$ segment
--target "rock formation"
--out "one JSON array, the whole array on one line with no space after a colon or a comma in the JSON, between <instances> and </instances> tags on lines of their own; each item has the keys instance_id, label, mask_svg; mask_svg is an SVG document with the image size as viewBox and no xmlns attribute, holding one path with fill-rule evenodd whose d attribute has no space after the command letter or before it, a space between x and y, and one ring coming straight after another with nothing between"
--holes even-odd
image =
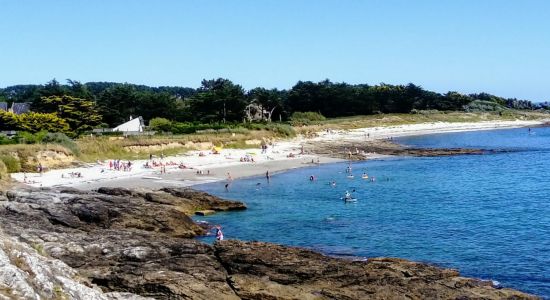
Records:
<instances>
[{"instance_id":1,"label":"rock formation","mask_svg":"<svg viewBox=\"0 0 550 300\"><path fill-rule=\"evenodd\" d=\"M223 199L190 189L164 189L157 191L135 191L118 188L102 188L94 193L65 188L55 189L23 189L0 195L0 224L5 234L0 236L0 297L26 299L138 299L137 295L159 299L348 299L439 298L468 299L530 299L534 297L507 289L496 289L488 282L460 277L458 272L398 259L370 259L367 263L332 258L307 250L257 242L226 241L210 246L191 238L206 233L206 229L194 223L188 216L198 210L237 210L246 208L243 203Z\"/></svg>"},{"instance_id":2,"label":"rock formation","mask_svg":"<svg viewBox=\"0 0 550 300\"><path fill-rule=\"evenodd\" d=\"M238 295L244 299L531 299L526 294L508 289L495 289L490 281L483 281L461 277L456 270L438 268L430 265L393 258L373 258L366 261L352 261L328 257L306 249L294 248L259 242L224 241L215 245L215 253L229 274L229 282Z\"/></svg>"}]
</instances>

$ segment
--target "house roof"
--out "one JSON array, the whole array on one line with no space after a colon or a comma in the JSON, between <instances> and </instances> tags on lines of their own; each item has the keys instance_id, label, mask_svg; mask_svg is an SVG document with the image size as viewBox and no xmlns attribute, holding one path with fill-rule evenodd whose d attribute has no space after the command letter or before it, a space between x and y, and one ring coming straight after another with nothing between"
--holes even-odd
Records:
<instances>
[{"instance_id":1,"label":"house roof","mask_svg":"<svg viewBox=\"0 0 550 300\"><path fill-rule=\"evenodd\" d=\"M0 102L0 110L2 110L7 111L8 109L8 103L6 102Z\"/></svg>"},{"instance_id":2,"label":"house roof","mask_svg":"<svg viewBox=\"0 0 550 300\"><path fill-rule=\"evenodd\" d=\"M17 115L26 113L30 111L30 103L25 102L21 103L16 103L15 101L12 105L11 109L13 113L17 114Z\"/></svg>"},{"instance_id":3,"label":"house roof","mask_svg":"<svg viewBox=\"0 0 550 300\"><path fill-rule=\"evenodd\" d=\"M144 120L141 116L140 117L132 119L114 128L113 127L113 131L122 131L139 132L143 131L144 124Z\"/></svg>"}]
</instances>

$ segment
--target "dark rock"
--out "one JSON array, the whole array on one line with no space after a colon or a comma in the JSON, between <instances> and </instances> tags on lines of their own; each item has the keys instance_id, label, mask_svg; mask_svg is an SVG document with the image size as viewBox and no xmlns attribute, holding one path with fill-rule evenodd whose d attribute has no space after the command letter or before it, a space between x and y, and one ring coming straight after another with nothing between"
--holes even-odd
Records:
<instances>
[{"instance_id":1,"label":"dark rock","mask_svg":"<svg viewBox=\"0 0 550 300\"><path fill-rule=\"evenodd\" d=\"M208 209L217 211L221 211L242 210L246 209L246 205L242 202L227 200L209 194L204 192L195 190L190 188L164 188L160 190L176 197L186 199L195 203L195 210L206 210Z\"/></svg>"},{"instance_id":2,"label":"dark rock","mask_svg":"<svg viewBox=\"0 0 550 300\"><path fill-rule=\"evenodd\" d=\"M309 250L256 242L225 241L211 246L189 238L205 233L208 228L194 223L187 214L193 212L198 208L216 210L244 209L243 203L228 201L190 189L164 189L160 191L138 192L122 189L101 189L102 193L74 191L69 189L31 189L8 192L5 198L0 198L0 224L5 233L39 250L49 257L61 260L77 271L79 276L108 293L117 292L137 294L158 299L389 299L401 298L422 299L534 299L530 295L507 289L496 289L488 282L460 277L457 271L444 269L399 259L378 258L363 262L331 258Z\"/></svg>"},{"instance_id":3,"label":"dark rock","mask_svg":"<svg viewBox=\"0 0 550 300\"><path fill-rule=\"evenodd\" d=\"M520 292L508 289L495 289L490 282L461 277L456 270L443 269L428 265L395 258L373 258L365 262L331 258L309 250L258 242L224 241L215 243L215 253L229 274L230 282L237 294L244 299L416 299L538 299Z\"/></svg>"}]
</instances>

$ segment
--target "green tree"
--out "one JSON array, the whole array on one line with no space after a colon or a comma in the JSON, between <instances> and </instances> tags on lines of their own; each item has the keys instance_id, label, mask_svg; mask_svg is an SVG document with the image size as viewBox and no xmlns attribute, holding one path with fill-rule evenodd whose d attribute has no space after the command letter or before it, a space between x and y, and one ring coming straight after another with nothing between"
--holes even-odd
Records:
<instances>
[{"instance_id":1,"label":"green tree","mask_svg":"<svg viewBox=\"0 0 550 300\"><path fill-rule=\"evenodd\" d=\"M102 115L103 115L103 121L113 127L117 126L127 121L130 116L137 117L138 95L134 86L127 84L119 84L106 89L99 95L97 102Z\"/></svg>"},{"instance_id":2,"label":"green tree","mask_svg":"<svg viewBox=\"0 0 550 300\"><path fill-rule=\"evenodd\" d=\"M68 123L71 131L78 135L93 128L101 123L102 118L96 105L93 101L88 100L64 95L66 96L57 96L43 97L42 100L45 104L56 106L58 115Z\"/></svg>"},{"instance_id":3,"label":"green tree","mask_svg":"<svg viewBox=\"0 0 550 300\"><path fill-rule=\"evenodd\" d=\"M16 129L33 133L42 131L55 132L69 132L70 128L66 120L62 119L55 113L46 113L28 112L30 113L22 114L17 116L17 125Z\"/></svg>"},{"instance_id":4,"label":"green tree","mask_svg":"<svg viewBox=\"0 0 550 300\"><path fill-rule=\"evenodd\" d=\"M172 122L169 120L165 118L154 118L149 121L149 125L150 129L157 131L168 132L170 132L172 128Z\"/></svg>"},{"instance_id":5,"label":"green tree","mask_svg":"<svg viewBox=\"0 0 550 300\"><path fill-rule=\"evenodd\" d=\"M258 105L262 112L262 119L265 115L265 121L271 122L273 114L278 110L281 112L283 108L286 93L275 89L268 90L264 88L259 87L249 91L248 96L251 103Z\"/></svg>"},{"instance_id":6,"label":"green tree","mask_svg":"<svg viewBox=\"0 0 550 300\"><path fill-rule=\"evenodd\" d=\"M190 107L196 119L203 122L238 121L242 120L247 102L243 88L239 85L233 83L227 79L218 78L214 80L203 80L201 87L196 95L190 99Z\"/></svg>"},{"instance_id":7,"label":"green tree","mask_svg":"<svg viewBox=\"0 0 550 300\"><path fill-rule=\"evenodd\" d=\"M19 120L18 121L18 116L13 113L2 110L0 110L0 130L13 130L17 129Z\"/></svg>"}]
</instances>

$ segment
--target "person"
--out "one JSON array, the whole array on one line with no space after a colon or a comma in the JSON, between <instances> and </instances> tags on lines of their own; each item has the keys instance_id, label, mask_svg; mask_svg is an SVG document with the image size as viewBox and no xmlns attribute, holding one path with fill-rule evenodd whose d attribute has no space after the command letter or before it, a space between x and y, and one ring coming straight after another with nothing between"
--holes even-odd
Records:
<instances>
[{"instance_id":1,"label":"person","mask_svg":"<svg viewBox=\"0 0 550 300\"><path fill-rule=\"evenodd\" d=\"M347 200L351 199L351 197L352 197L350 192L348 191L346 191L345 194L344 199Z\"/></svg>"},{"instance_id":2,"label":"person","mask_svg":"<svg viewBox=\"0 0 550 300\"><path fill-rule=\"evenodd\" d=\"M270 177L270 175L268 169L266 172L266 178L269 183Z\"/></svg>"},{"instance_id":3,"label":"person","mask_svg":"<svg viewBox=\"0 0 550 300\"><path fill-rule=\"evenodd\" d=\"M309 180L313 182L315 180L315 176L313 175L311 175L309 179Z\"/></svg>"},{"instance_id":4,"label":"person","mask_svg":"<svg viewBox=\"0 0 550 300\"><path fill-rule=\"evenodd\" d=\"M218 241L222 241L224 238L223 233L221 229L221 226L219 225L217 226L216 227L216 238Z\"/></svg>"},{"instance_id":5,"label":"person","mask_svg":"<svg viewBox=\"0 0 550 300\"><path fill-rule=\"evenodd\" d=\"M229 190L228 186L229 188L229 183L226 183L225 186L225 190L228 191L229 191Z\"/></svg>"}]
</instances>

